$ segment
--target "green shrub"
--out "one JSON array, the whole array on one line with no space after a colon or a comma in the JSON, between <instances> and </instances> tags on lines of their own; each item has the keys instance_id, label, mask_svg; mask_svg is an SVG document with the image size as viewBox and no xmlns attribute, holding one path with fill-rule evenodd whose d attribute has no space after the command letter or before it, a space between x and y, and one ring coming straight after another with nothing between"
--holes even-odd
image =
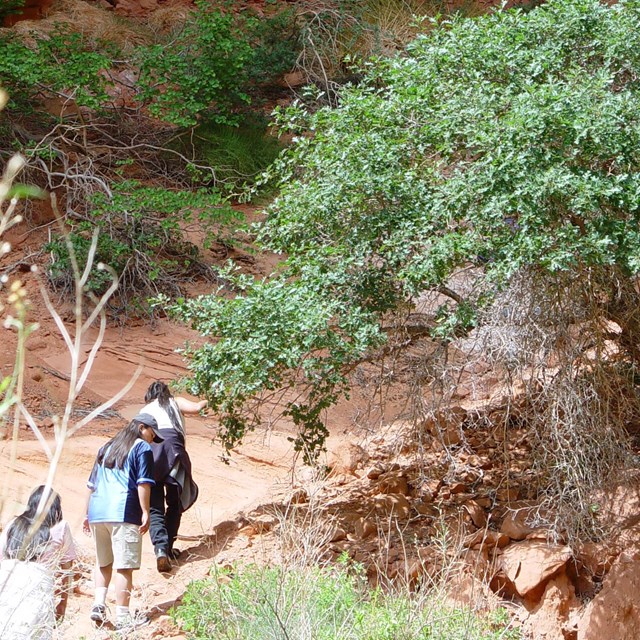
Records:
<instances>
[{"instance_id":1,"label":"green shrub","mask_svg":"<svg viewBox=\"0 0 640 640\"><path fill-rule=\"evenodd\" d=\"M231 572L224 572L212 578L191 583L180 606L173 613L174 618L193 640L260 640L271 638L294 640L455 640L462 638L469 640L515 640L521 636L511 627L502 611L489 616L482 616L465 609L453 609L417 594L384 595L380 590L369 590L361 571L348 570L342 566L331 569L284 570L280 568L261 568L253 565Z\"/></svg>"},{"instance_id":2,"label":"green shrub","mask_svg":"<svg viewBox=\"0 0 640 640\"><path fill-rule=\"evenodd\" d=\"M250 93L253 86L266 84L278 79L283 75L294 68L301 47L300 36L300 29L297 23L295 10L291 7L277 12L275 14L262 17L253 17L249 14L245 16L242 29L246 33L252 48L252 57L247 67L247 89Z\"/></svg>"},{"instance_id":3,"label":"green shrub","mask_svg":"<svg viewBox=\"0 0 640 640\"><path fill-rule=\"evenodd\" d=\"M70 228L68 236L73 245L80 265L85 262L95 227L100 228L95 263L101 262L113 268L121 281L117 294L125 309L135 300L141 309L146 309L146 302L139 301L161 293L179 295L184 280L207 271L200 260L198 248L186 239L183 230L184 225L197 221L210 235L209 240L239 216L224 201L218 192L207 190L191 192L144 186L132 179L112 185L112 194L97 193L93 196L90 210L84 220L68 220ZM67 247L63 239L56 239L46 245L45 250L51 252L52 262L48 271L49 280L56 290L72 293L73 280ZM97 295L104 293L112 281L106 272L93 268L86 289Z\"/></svg>"},{"instance_id":4,"label":"green shrub","mask_svg":"<svg viewBox=\"0 0 640 640\"><path fill-rule=\"evenodd\" d=\"M152 114L174 124L188 126L195 124L197 114L211 107L214 121L224 123L233 122L232 110L237 104L249 101L238 80L242 77L247 63L251 56L251 48L243 34L236 28L233 16L216 9L208 9L201 1L192 19L187 21L183 30L170 44L163 43L140 48L138 52L141 62L139 83L141 90L138 97L142 102L148 102Z\"/></svg>"},{"instance_id":5,"label":"green shrub","mask_svg":"<svg viewBox=\"0 0 640 640\"><path fill-rule=\"evenodd\" d=\"M58 27L46 37L39 38L32 46L28 47L10 32L0 35L0 85L6 88L11 94L9 109L19 104L22 111L32 109L34 101L43 94L62 94L72 96L77 105L98 109L107 99L106 87L107 81L103 71L110 68L112 60L106 55L97 53L81 34L71 32L65 27Z\"/></svg>"},{"instance_id":6,"label":"green shrub","mask_svg":"<svg viewBox=\"0 0 640 640\"><path fill-rule=\"evenodd\" d=\"M259 19L247 13L226 12L199 1L182 31L169 40L138 49L140 71L138 100L148 105L152 114L169 122L181 126L192 126L197 123L199 115L206 112L210 123L235 124L239 121L237 110L251 101L249 96L256 83L264 83L292 67L296 54L295 24L292 11L282 12L273 17Z\"/></svg>"}]
</instances>

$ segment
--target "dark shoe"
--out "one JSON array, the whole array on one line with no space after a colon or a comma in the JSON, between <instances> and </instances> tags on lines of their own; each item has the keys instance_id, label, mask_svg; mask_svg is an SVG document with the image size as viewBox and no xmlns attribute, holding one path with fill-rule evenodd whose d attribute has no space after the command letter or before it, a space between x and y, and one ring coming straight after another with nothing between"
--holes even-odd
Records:
<instances>
[{"instance_id":1,"label":"dark shoe","mask_svg":"<svg viewBox=\"0 0 640 640\"><path fill-rule=\"evenodd\" d=\"M114 626L115 630L120 633L132 631L150 623L149 617L144 613L136 610L133 615L129 613L117 619Z\"/></svg>"},{"instance_id":2,"label":"dark shoe","mask_svg":"<svg viewBox=\"0 0 640 640\"><path fill-rule=\"evenodd\" d=\"M98 626L104 625L107 620L107 610L105 605L96 604L91 608L90 619Z\"/></svg>"},{"instance_id":3,"label":"dark shoe","mask_svg":"<svg viewBox=\"0 0 640 640\"><path fill-rule=\"evenodd\" d=\"M158 572L163 573L167 573L171 571L171 563L165 551L158 553L156 557L157 567Z\"/></svg>"},{"instance_id":4,"label":"dark shoe","mask_svg":"<svg viewBox=\"0 0 640 640\"><path fill-rule=\"evenodd\" d=\"M179 559L182 554L182 551L174 548L169 550L168 555L170 559L175 560Z\"/></svg>"}]
</instances>

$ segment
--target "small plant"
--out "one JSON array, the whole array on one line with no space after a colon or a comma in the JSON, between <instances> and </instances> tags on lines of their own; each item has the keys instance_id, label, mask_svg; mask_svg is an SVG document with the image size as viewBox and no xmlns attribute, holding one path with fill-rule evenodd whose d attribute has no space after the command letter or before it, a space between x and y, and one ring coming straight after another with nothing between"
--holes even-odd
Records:
<instances>
[{"instance_id":1,"label":"small plant","mask_svg":"<svg viewBox=\"0 0 640 640\"><path fill-rule=\"evenodd\" d=\"M185 280L196 275L207 276L208 271L201 261L197 247L186 239L183 230L186 225L196 223L205 229L210 241L228 224L239 217L223 200L218 192L209 190L190 192L143 186L136 181L131 180L113 184L111 196L98 191L93 197L90 209L85 219L68 221L69 228L68 241L55 239L44 248L51 253L52 262L48 270L49 282L60 292L70 291L73 282L68 245L69 242L81 261L85 260L92 245L92 234L96 228L101 230L95 249L97 259L110 266L119 277L120 285L117 293L122 308L128 309L135 300L139 310L147 310L146 303L139 301L163 292L178 296ZM94 269L90 273L84 289L94 294L102 294L112 280L104 272Z\"/></svg>"},{"instance_id":2,"label":"small plant","mask_svg":"<svg viewBox=\"0 0 640 640\"><path fill-rule=\"evenodd\" d=\"M54 95L73 101L79 106L87 106L94 109L99 108L107 99L106 89L107 81L103 71L111 66L110 58L93 50L81 34L71 32L65 27L59 26L45 38L41 38L32 46L27 46L11 33L0 35L0 84L10 89L12 98L8 108L15 108L19 105L20 111L31 110L30 104L44 94Z\"/></svg>"},{"instance_id":3,"label":"small plant","mask_svg":"<svg viewBox=\"0 0 640 640\"><path fill-rule=\"evenodd\" d=\"M232 14L226 14L218 9L211 9L201 1L191 18L171 45L158 44L140 49L140 100L148 103L152 114L176 125L191 126L195 124L197 115L206 110L211 110L211 118L218 123L234 124L233 108L240 103L246 103L249 99L238 80L244 75L244 69L251 56L251 48L245 37L237 28Z\"/></svg>"}]
</instances>

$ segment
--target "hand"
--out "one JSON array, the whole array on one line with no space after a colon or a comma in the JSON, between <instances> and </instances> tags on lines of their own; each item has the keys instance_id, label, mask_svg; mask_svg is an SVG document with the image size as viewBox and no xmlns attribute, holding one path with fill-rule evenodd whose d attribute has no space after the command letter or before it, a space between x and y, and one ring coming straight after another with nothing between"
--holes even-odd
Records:
<instances>
[{"instance_id":1,"label":"hand","mask_svg":"<svg viewBox=\"0 0 640 640\"><path fill-rule=\"evenodd\" d=\"M149 527L149 512L147 511L143 511L142 516L142 522L139 528L139 531L141 535L143 535L148 531Z\"/></svg>"},{"instance_id":2,"label":"hand","mask_svg":"<svg viewBox=\"0 0 640 640\"><path fill-rule=\"evenodd\" d=\"M89 524L88 516L85 516L82 527L83 531L86 535L91 535L91 530Z\"/></svg>"}]
</instances>

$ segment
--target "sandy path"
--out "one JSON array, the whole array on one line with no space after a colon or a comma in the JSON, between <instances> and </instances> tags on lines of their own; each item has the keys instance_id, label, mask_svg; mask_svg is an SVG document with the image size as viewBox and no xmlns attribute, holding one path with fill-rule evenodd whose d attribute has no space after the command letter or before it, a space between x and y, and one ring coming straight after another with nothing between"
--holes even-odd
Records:
<instances>
[{"instance_id":1,"label":"sandy path","mask_svg":"<svg viewBox=\"0 0 640 640\"><path fill-rule=\"evenodd\" d=\"M228 521L260 504L271 502L286 489L289 477L291 451L284 435L273 434L268 448L255 437L241 448L228 466L219 459L219 448L212 445L208 430L192 420L188 445L200 494L198 501L183 517L178 546L184 551L184 556L169 575L161 575L156 571L152 545L147 534L144 539L142 569L135 574L136 593L134 599L138 606L152 612L156 619L166 612L192 579L206 575L216 556L235 535L237 528ZM66 619L57 634L60 639L109 638L109 630L96 631L88 618L92 600L89 566L93 558L93 540L82 533L85 498L85 483L92 465L95 453L105 438L93 435L78 435L67 442L56 476L54 485L62 497L64 514L71 526L81 559L79 566L83 573L79 590L70 597ZM0 465L4 471L3 494L3 522L7 521L20 507L33 487L45 480L47 468L46 459L37 441L20 441L16 463L10 464L10 441L4 441L0 447ZM113 592L108 599L113 609Z\"/></svg>"},{"instance_id":2,"label":"sandy path","mask_svg":"<svg viewBox=\"0 0 640 640\"><path fill-rule=\"evenodd\" d=\"M249 436L227 465L220 459L221 447L211 442L216 427L214 417L187 417L187 444L200 492L198 502L184 515L178 545L186 553L169 576L161 575L156 571L152 545L146 535L143 547L143 566L135 575L134 604L151 612L155 623L137 637L167 637L163 616L191 580L206 575L215 558L235 536L238 528L231 521L260 504L270 503L289 486L293 451L284 433L272 432L267 442L257 433ZM66 640L112 637L112 629L95 630L88 617L92 601L91 566L94 558L92 540L82 533L82 520L85 512L86 484L97 449L140 409L147 385L155 379L171 380L185 374L184 364L173 350L191 336L187 328L161 323L154 328L144 327L129 328L124 334L115 329L108 332L82 396L91 407L109 398L126 383L140 362L144 370L130 391L113 407L119 417L91 422L66 442L53 487L61 494L64 515L69 522L80 552L82 577L69 601L66 619L55 635ZM27 356L27 400L36 398L35 418L40 425L46 416L58 412L66 394L69 357L53 331L49 334L40 330L30 341ZM0 441L0 522L4 524L22 509L31 489L47 480L48 462L41 446L23 426L17 446L17 458L12 462L12 440ZM110 591L108 602L114 608L113 595ZM51 427L43 431L51 438ZM6 354L9 363L12 355L9 350Z\"/></svg>"}]
</instances>

